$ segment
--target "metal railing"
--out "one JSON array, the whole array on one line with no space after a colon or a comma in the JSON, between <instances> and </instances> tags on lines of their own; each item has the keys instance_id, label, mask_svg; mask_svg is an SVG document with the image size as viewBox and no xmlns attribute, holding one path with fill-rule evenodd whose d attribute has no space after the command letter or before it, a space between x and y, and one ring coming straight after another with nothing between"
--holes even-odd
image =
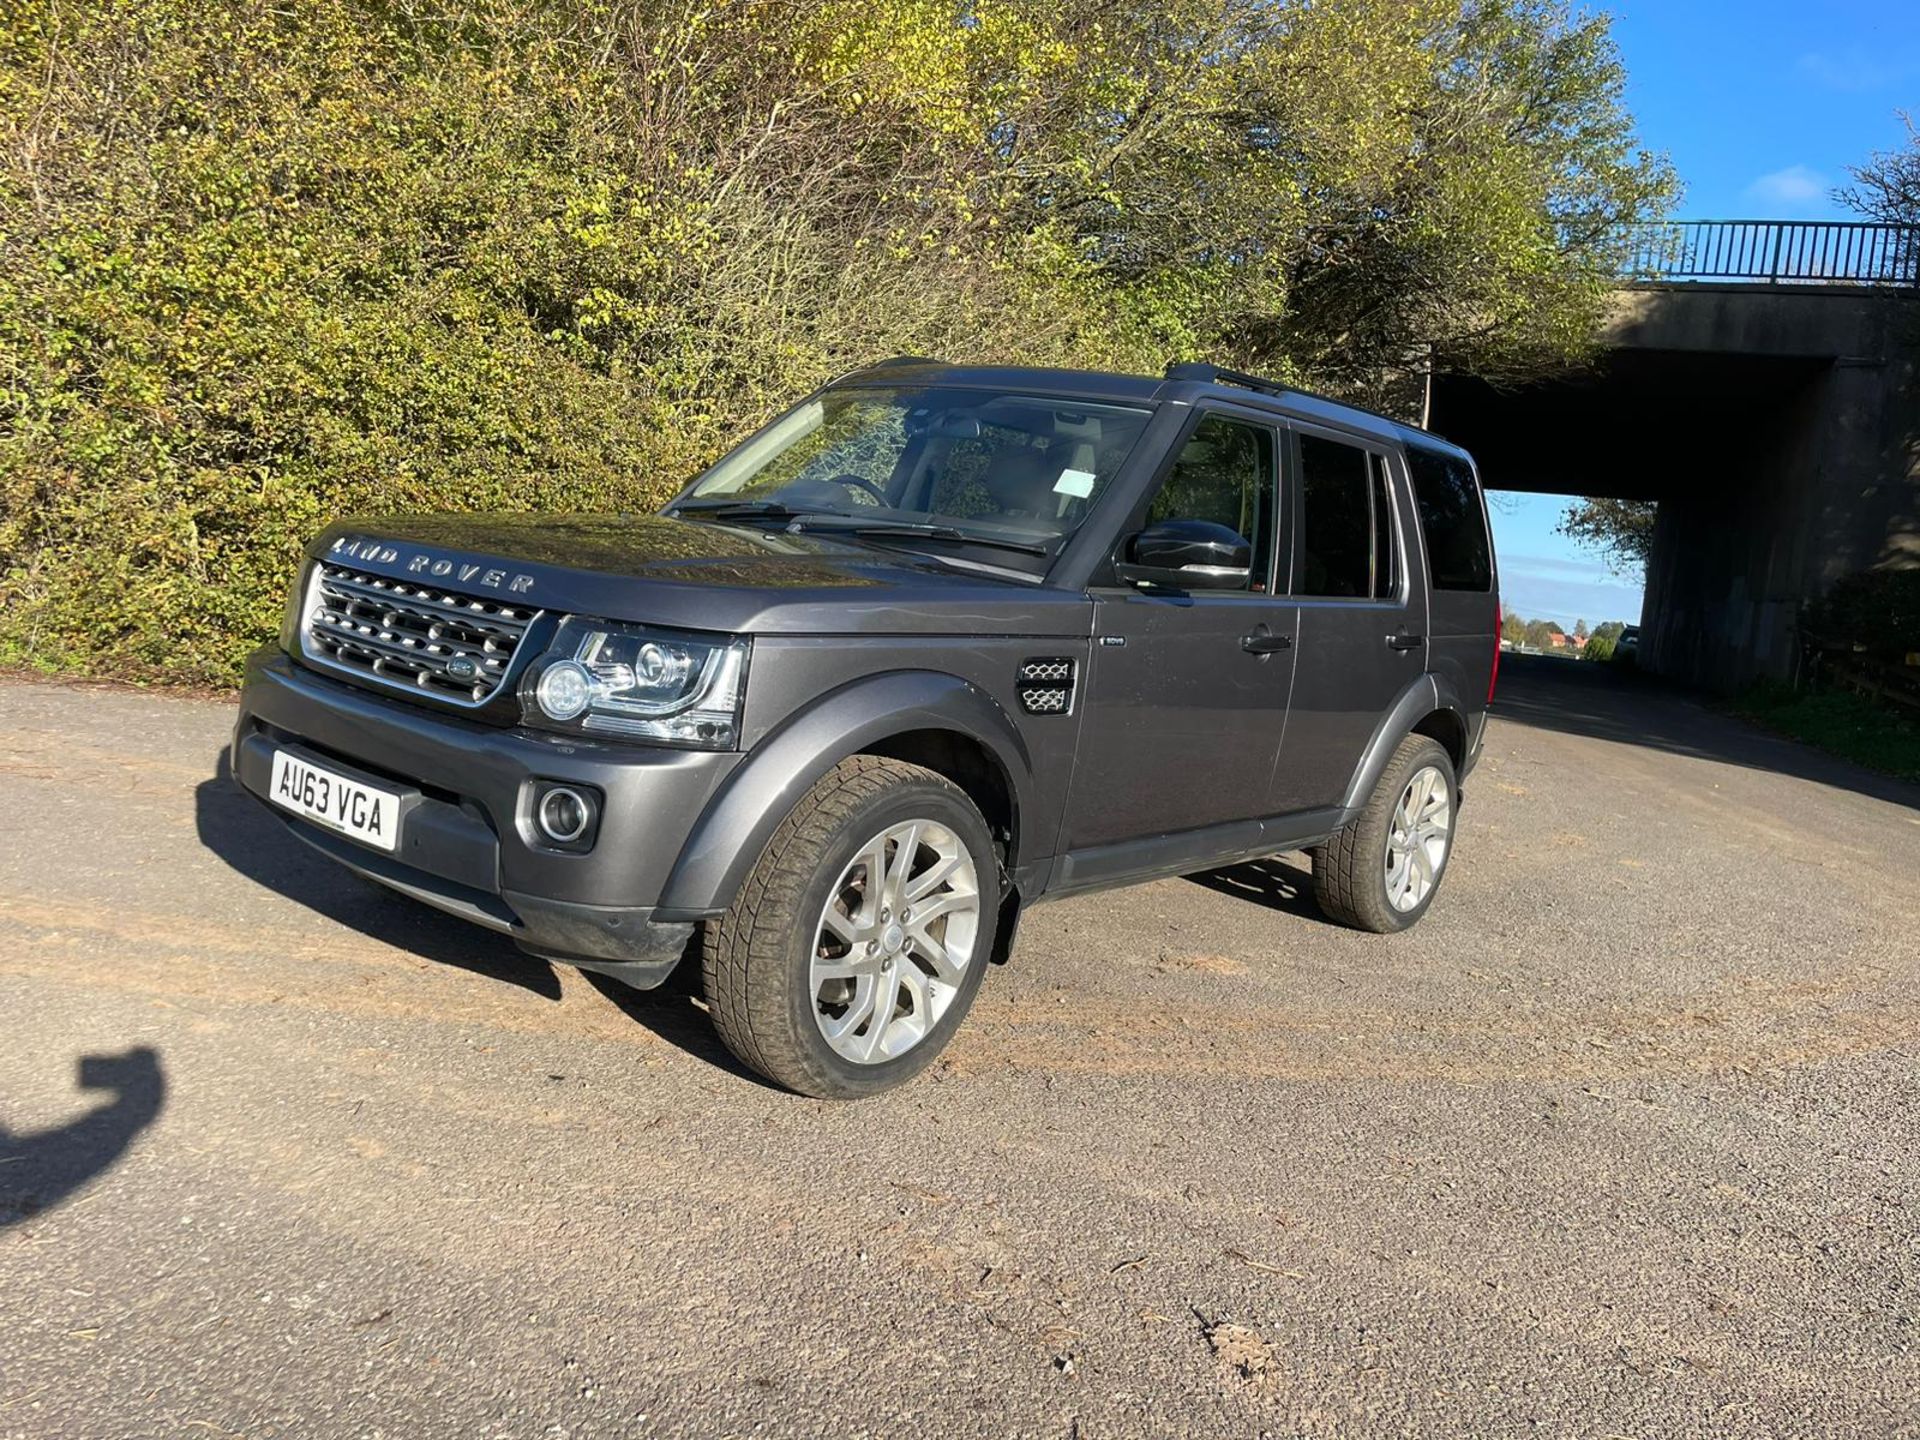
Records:
<instances>
[{"instance_id":1,"label":"metal railing","mask_svg":"<svg viewBox=\"0 0 1920 1440\"><path fill-rule=\"evenodd\" d=\"M1780 285L1920 286L1920 226L1863 222L1726 220L1661 222L1624 227L1625 272L1630 279L1645 281L1718 281Z\"/></svg>"}]
</instances>

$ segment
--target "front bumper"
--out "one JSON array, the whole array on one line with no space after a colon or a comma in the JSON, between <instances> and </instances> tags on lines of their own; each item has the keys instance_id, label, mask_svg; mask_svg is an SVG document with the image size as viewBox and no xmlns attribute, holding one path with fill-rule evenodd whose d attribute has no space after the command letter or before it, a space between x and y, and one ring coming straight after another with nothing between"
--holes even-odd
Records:
<instances>
[{"instance_id":1,"label":"front bumper","mask_svg":"<svg viewBox=\"0 0 1920 1440\"><path fill-rule=\"evenodd\" d=\"M275 645L251 656L232 748L232 770L239 783L266 804L274 750L287 749L363 781L403 792L399 849L382 852L268 805L300 840L369 879L504 934L534 955L610 974L644 989L662 982L679 961L703 912L666 912L657 903L688 834L740 756L605 742L492 726L367 692L298 667ZM594 787L604 797L593 848L581 854L542 843L531 817L532 794L539 780Z\"/></svg>"}]
</instances>

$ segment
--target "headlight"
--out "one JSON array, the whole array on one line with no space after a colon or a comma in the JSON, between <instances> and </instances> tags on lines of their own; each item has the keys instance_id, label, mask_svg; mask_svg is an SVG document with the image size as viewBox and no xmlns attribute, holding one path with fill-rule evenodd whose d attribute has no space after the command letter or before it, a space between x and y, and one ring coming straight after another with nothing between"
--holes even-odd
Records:
<instances>
[{"instance_id":1,"label":"headlight","mask_svg":"<svg viewBox=\"0 0 1920 1440\"><path fill-rule=\"evenodd\" d=\"M579 730L705 749L730 749L737 743L749 645L745 639L700 638L680 632L573 617L562 622L547 653L526 672L519 691L525 722L550 729Z\"/></svg>"}]
</instances>

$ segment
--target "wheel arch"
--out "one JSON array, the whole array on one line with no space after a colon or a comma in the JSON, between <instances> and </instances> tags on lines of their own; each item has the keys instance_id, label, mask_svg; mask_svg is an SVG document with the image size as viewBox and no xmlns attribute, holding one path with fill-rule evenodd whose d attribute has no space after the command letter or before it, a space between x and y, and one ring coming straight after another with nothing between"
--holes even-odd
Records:
<instances>
[{"instance_id":1,"label":"wheel arch","mask_svg":"<svg viewBox=\"0 0 1920 1440\"><path fill-rule=\"evenodd\" d=\"M875 754L919 764L945 776L969 794L998 838L1005 836L1008 869L1017 865L1024 838L1020 818L1030 812L1033 762L1014 721L990 695L960 677L932 671L899 671L862 678L825 695L793 714L753 748L696 822L664 888L660 909L672 914L709 915L728 906L777 826L812 786L844 759L857 754Z\"/></svg>"},{"instance_id":2,"label":"wheel arch","mask_svg":"<svg viewBox=\"0 0 1920 1440\"><path fill-rule=\"evenodd\" d=\"M1468 732L1465 718L1457 709L1443 704L1416 722L1410 732L1425 735L1441 744L1447 751L1457 779L1463 770L1468 748Z\"/></svg>"},{"instance_id":3,"label":"wheel arch","mask_svg":"<svg viewBox=\"0 0 1920 1440\"><path fill-rule=\"evenodd\" d=\"M1407 685L1379 721L1350 780L1343 801L1343 823L1353 817L1364 806L1403 738L1416 733L1430 736L1447 749L1458 774L1466 751L1467 726L1459 709L1448 702L1432 674L1423 674Z\"/></svg>"},{"instance_id":4,"label":"wheel arch","mask_svg":"<svg viewBox=\"0 0 1920 1440\"><path fill-rule=\"evenodd\" d=\"M926 728L903 731L869 742L858 752L886 757L921 766L945 777L968 794L987 822L990 831L1004 846L1003 859L1009 859L1018 852L1020 812L1011 778L1004 764L989 746L971 734L951 728Z\"/></svg>"}]
</instances>

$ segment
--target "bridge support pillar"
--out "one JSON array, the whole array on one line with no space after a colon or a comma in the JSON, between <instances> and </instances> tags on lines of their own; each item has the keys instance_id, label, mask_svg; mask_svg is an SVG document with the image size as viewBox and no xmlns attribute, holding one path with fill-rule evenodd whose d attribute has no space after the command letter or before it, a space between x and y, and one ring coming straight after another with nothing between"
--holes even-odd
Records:
<instances>
[{"instance_id":1,"label":"bridge support pillar","mask_svg":"<svg viewBox=\"0 0 1920 1440\"><path fill-rule=\"evenodd\" d=\"M1874 356L1839 355L1792 389L1763 398L1719 438L1693 451L1700 474L1664 488L1647 577L1641 656L1654 672L1725 690L1762 678L1790 679L1798 660L1797 624L1803 607L1845 574L1882 565L1920 566L1920 381L1912 345L1892 345Z\"/></svg>"}]
</instances>

